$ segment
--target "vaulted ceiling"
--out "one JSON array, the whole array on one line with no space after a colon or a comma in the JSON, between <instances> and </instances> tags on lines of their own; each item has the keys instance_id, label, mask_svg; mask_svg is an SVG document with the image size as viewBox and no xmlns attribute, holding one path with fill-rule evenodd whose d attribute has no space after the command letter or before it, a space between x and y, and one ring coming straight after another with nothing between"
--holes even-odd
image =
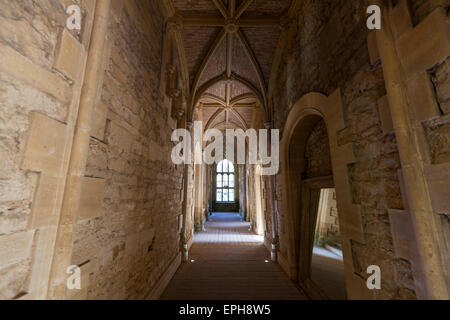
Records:
<instances>
[{"instance_id":1,"label":"vaulted ceiling","mask_svg":"<svg viewBox=\"0 0 450 320\"><path fill-rule=\"evenodd\" d=\"M173 13L172 18L181 27L178 31L183 47L188 75L191 98L190 105L196 109L197 118L202 118L205 128L219 127L238 127L246 129L252 126L252 119L259 108L265 109L267 105L267 90L273 62L281 31L281 23L291 7L293 0L169 0Z\"/></svg>"}]
</instances>

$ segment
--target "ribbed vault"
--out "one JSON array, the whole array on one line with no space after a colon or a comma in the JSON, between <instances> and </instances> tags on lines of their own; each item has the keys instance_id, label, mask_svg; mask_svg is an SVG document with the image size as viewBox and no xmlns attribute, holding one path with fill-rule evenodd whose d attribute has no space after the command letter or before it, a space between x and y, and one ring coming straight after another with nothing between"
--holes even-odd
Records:
<instances>
[{"instance_id":1,"label":"ribbed vault","mask_svg":"<svg viewBox=\"0 0 450 320\"><path fill-rule=\"evenodd\" d=\"M194 118L202 118L205 129L221 124L232 124L243 129L251 127L255 112L261 109L266 113L268 105L267 89L273 62L280 35L282 23L290 10L299 1L285 0L171 0L166 2L173 23L181 27L176 30L182 41L186 59L185 66L189 79L188 120L193 119L195 112L202 114Z\"/></svg>"}]
</instances>

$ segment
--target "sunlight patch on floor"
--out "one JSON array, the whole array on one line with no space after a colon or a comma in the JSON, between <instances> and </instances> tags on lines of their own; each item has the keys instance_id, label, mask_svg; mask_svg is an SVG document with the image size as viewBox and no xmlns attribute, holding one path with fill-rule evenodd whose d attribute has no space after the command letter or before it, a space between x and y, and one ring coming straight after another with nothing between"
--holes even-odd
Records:
<instances>
[{"instance_id":1,"label":"sunlight patch on floor","mask_svg":"<svg viewBox=\"0 0 450 320\"><path fill-rule=\"evenodd\" d=\"M235 213L215 213L210 217L210 221L205 224L205 231L196 233L194 239L194 243L264 243L264 236L255 234L250 228L250 223L241 220L240 214Z\"/></svg>"},{"instance_id":2,"label":"sunlight patch on floor","mask_svg":"<svg viewBox=\"0 0 450 320\"><path fill-rule=\"evenodd\" d=\"M316 255L320 256L325 257L336 260L343 261L343 258L328 250L321 247L319 247L315 246L313 250L313 254Z\"/></svg>"}]
</instances>

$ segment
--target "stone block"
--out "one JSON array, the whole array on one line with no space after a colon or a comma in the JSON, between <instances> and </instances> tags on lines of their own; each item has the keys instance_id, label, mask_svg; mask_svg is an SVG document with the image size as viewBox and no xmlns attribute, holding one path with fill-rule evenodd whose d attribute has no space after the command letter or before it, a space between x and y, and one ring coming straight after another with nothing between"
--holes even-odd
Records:
<instances>
[{"instance_id":1,"label":"stone block","mask_svg":"<svg viewBox=\"0 0 450 320\"><path fill-rule=\"evenodd\" d=\"M432 165L425 165L425 176L428 183L431 198L432 206L435 211L439 213L450 213L450 207L449 186L448 182L450 181L450 163L442 163L444 164Z\"/></svg>"},{"instance_id":2,"label":"stone block","mask_svg":"<svg viewBox=\"0 0 450 320\"><path fill-rule=\"evenodd\" d=\"M32 111L30 118L30 128L28 134L28 138L26 146L22 168L34 171L51 173L56 175L59 174L63 166L64 155L66 150L67 138L68 132L65 124L61 123L46 116Z\"/></svg>"},{"instance_id":3,"label":"stone block","mask_svg":"<svg viewBox=\"0 0 450 320\"><path fill-rule=\"evenodd\" d=\"M98 139L102 141L104 141L105 137L105 133L107 114L107 106L101 101L95 105L92 122L92 125L91 136Z\"/></svg>"},{"instance_id":4,"label":"stone block","mask_svg":"<svg viewBox=\"0 0 450 320\"><path fill-rule=\"evenodd\" d=\"M62 178L59 178L43 173L39 176L39 181L33 203L31 217L29 223L29 229L37 229L49 226L57 226L58 222L58 211L56 207L58 198L58 193L62 193L63 183Z\"/></svg>"},{"instance_id":5,"label":"stone block","mask_svg":"<svg viewBox=\"0 0 450 320\"><path fill-rule=\"evenodd\" d=\"M139 114L140 107L139 106L134 97L132 97L129 93L125 93L123 97L124 99L124 105L128 108L135 114Z\"/></svg>"},{"instance_id":6,"label":"stone block","mask_svg":"<svg viewBox=\"0 0 450 320\"><path fill-rule=\"evenodd\" d=\"M393 21L392 25L392 30L394 37L398 38L413 28L413 25L411 19L411 15L409 9L408 2L405 0L401 0L394 8L391 13L391 21Z\"/></svg>"},{"instance_id":7,"label":"stone block","mask_svg":"<svg viewBox=\"0 0 450 320\"><path fill-rule=\"evenodd\" d=\"M102 209L102 205L104 197L105 187L105 180L101 179L82 177L80 183L81 192L80 195L80 200L78 210L78 220L80 221L90 219L97 217L102 216L103 212Z\"/></svg>"},{"instance_id":8,"label":"stone block","mask_svg":"<svg viewBox=\"0 0 450 320\"><path fill-rule=\"evenodd\" d=\"M427 72L423 71L407 79L406 83L408 92L411 98L409 100L412 107L414 111L415 120L419 122L435 117L440 115L440 111L437 102L435 94L435 90L432 83L430 76Z\"/></svg>"},{"instance_id":9,"label":"stone block","mask_svg":"<svg viewBox=\"0 0 450 320\"><path fill-rule=\"evenodd\" d=\"M28 294L21 299L26 300L42 300L47 298L48 282L48 277L51 271L51 267L55 242L57 231L57 226L52 226L50 227L44 227L40 228L36 235L35 246L32 271L30 277L30 281L28 289Z\"/></svg>"},{"instance_id":10,"label":"stone block","mask_svg":"<svg viewBox=\"0 0 450 320\"><path fill-rule=\"evenodd\" d=\"M450 28L448 28L447 17L444 8L438 8L431 13L423 22L416 27L399 38L398 43L398 51L404 67L407 77L418 72L424 72L438 63L443 61L448 57L450 50Z\"/></svg>"},{"instance_id":11,"label":"stone block","mask_svg":"<svg viewBox=\"0 0 450 320\"><path fill-rule=\"evenodd\" d=\"M71 98L71 89L68 83L60 75L51 72L36 64L8 46L0 46L0 70L2 70L13 77L26 83L39 90L52 96L62 102L69 102Z\"/></svg>"},{"instance_id":12,"label":"stone block","mask_svg":"<svg viewBox=\"0 0 450 320\"><path fill-rule=\"evenodd\" d=\"M384 96L378 100L378 108L381 125L384 134L388 134L394 132L394 127L388 99L386 95Z\"/></svg>"},{"instance_id":13,"label":"stone block","mask_svg":"<svg viewBox=\"0 0 450 320\"><path fill-rule=\"evenodd\" d=\"M110 133L108 139L108 143L111 147L115 147L119 148L125 152L129 153L131 151L132 141L134 140L132 135L125 129L117 124L115 123L117 122L113 121L111 123Z\"/></svg>"},{"instance_id":14,"label":"stone block","mask_svg":"<svg viewBox=\"0 0 450 320\"><path fill-rule=\"evenodd\" d=\"M415 241L412 227L412 222L408 211L402 210L395 210L389 209L389 218L394 247L396 256L411 261L414 255L415 247Z\"/></svg>"},{"instance_id":15,"label":"stone block","mask_svg":"<svg viewBox=\"0 0 450 320\"><path fill-rule=\"evenodd\" d=\"M54 68L73 80L77 80L82 71L84 67L82 64L84 52L82 45L73 37L67 29L64 29L62 33L58 51L54 64Z\"/></svg>"},{"instance_id":16,"label":"stone block","mask_svg":"<svg viewBox=\"0 0 450 320\"><path fill-rule=\"evenodd\" d=\"M33 241L35 230L31 231L0 236L0 269L2 269L30 258Z\"/></svg>"}]
</instances>

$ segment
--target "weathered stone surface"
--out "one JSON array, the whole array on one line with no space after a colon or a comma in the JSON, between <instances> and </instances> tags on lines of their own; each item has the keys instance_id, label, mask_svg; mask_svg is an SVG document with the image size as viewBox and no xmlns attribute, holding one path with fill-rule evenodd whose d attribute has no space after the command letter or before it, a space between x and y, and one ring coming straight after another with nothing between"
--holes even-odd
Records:
<instances>
[{"instance_id":1,"label":"weathered stone surface","mask_svg":"<svg viewBox=\"0 0 450 320\"><path fill-rule=\"evenodd\" d=\"M70 78L76 80L83 70L82 60L83 54L83 48L76 38L73 37L67 29L64 29L61 36L58 52L54 65L54 68L60 71L64 74Z\"/></svg>"},{"instance_id":2,"label":"weathered stone surface","mask_svg":"<svg viewBox=\"0 0 450 320\"><path fill-rule=\"evenodd\" d=\"M67 133L66 126L63 124L38 113L31 113L31 125L22 167L28 170L51 173L56 175L60 173L62 166L63 158L67 140Z\"/></svg>"},{"instance_id":3,"label":"weathered stone surface","mask_svg":"<svg viewBox=\"0 0 450 320\"><path fill-rule=\"evenodd\" d=\"M32 208L32 215L29 221L29 228L33 229L37 229L42 227L55 226L58 224L58 212L55 208L57 196L61 190L58 190L58 186L62 178L58 178L46 173L39 174L39 183L35 193L35 197Z\"/></svg>"},{"instance_id":4,"label":"weathered stone surface","mask_svg":"<svg viewBox=\"0 0 450 320\"><path fill-rule=\"evenodd\" d=\"M8 263L6 257L1 257L0 278L0 299L19 298L29 291L31 286L37 285L31 273L33 264L37 266L35 274L43 281L45 287L46 269L37 260L44 259L44 264L49 262L51 258L44 251L52 246L50 237L44 238L48 241L43 246L33 241L32 233L43 235L46 231L33 229L54 223L58 213L52 207L61 191L56 192L54 184L43 183L45 179L57 173L61 165L56 163L61 157L66 147L64 140L66 135L62 127L67 118L70 100L73 96L73 82L54 69L60 36L67 21L66 6L75 2L66 0L44 0L39 2L27 1L3 1L1 5L0 26L0 129L0 237L9 239L7 244L2 242L0 251L6 252L13 248L21 258L19 262L4 268L3 263ZM35 258L31 256L31 245L42 254ZM89 6L86 0L79 3L84 14ZM52 172L46 176L34 172L48 169ZM72 36L79 40L81 35L76 32L71 32ZM38 288L43 292L46 288ZM40 119L34 122L33 118Z\"/></svg>"},{"instance_id":5,"label":"weathered stone surface","mask_svg":"<svg viewBox=\"0 0 450 320\"><path fill-rule=\"evenodd\" d=\"M33 241L34 231L27 231L29 232L16 233L8 235L4 235L0 236L0 246L2 249L0 255L0 269L8 267L23 261L27 259L31 253L32 245Z\"/></svg>"},{"instance_id":6,"label":"weathered stone surface","mask_svg":"<svg viewBox=\"0 0 450 320\"><path fill-rule=\"evenodd\" d=\"M332 175L332 171L330 149L328 138L327 128L325 123L322 119L316 126L311 133L310 137L308 139L305 153L307 162L306 175L307 178L312 178L323 177Z\"/></svg>"},{"instance_id":7,"label":"weathered stone surface","mask_svg":"<svg viewBox=\"0 0 450 320\"><path fill-rule=\"evenodd\" d=\"M98 139L102 141L104 140L106 127L107 123L107 107L103 102L102 104L101 102L96 104L94 111L93 119L91 136Z\"/></svg>"},{"instance_id":8,"label":"weathered stone surface","mask_svg":"<svg viewBox=\"0 0 450 320\"><path fill-rule=\"evenodd\" d=\"M450 161L450 115L448 114L442 117L424 122L424 126L428 141L432 159L433 163L438 164L445 163Z\"/></svg>"},{"instance_id":9,"label":"weathered stone surface","mask_svg":"<svg viewBox=\"0 0 450 320\"><path fill-rule=\"evenodd\" d=\"M1 70L4 71L13 77L26 83L36 88L40 91L44 92L48 94L62 102L68 102L70 98L70 90L68 84L60 76L45 69L35 64L10 47L2 47L0 50L0 58L2 61Z\"/></svg>"},{"instance_id":10,"label":"weathered stone surface","mask_svg":"<svg viewBox=\"0 0 450 320\"><path fill-rule=\"evenodd\" d=\"M391 114L389 102L387 96L384 96L378 100L378 110L380 118L382 129L384 134L389 134L394 132L394 127Z\"/></svg>"},{"instance_id":11,"label":"weathered stone surface","mask_svg":"<svg viewBox=\"0 0 450 320\"><path fill-rule=\"evenodd\" d=\"M112 44L109 63L105 73L100 102L96 106L93 136L98 139L91 139L86 172L87 176L105 179L105 195L102 204L102 216L79 221L75 238L73 260L75 264L91 260L91 275L87 298L92 299L106 298L125 299L143 299L157 282L169 264L179 252L179 235L177 217L181 212L180 194L182 170L172 165L170 158L170 137L172 132L168 123L171 107L160 94L158 78L161 59L160 39L164 24L157 2L123 1L123 9L120 13L120 23L113 23L109 35ZM107 108L106 119L102 119L104 112L103 107ZM152 24L142 23L144 18Z\"/></svg>"},{"instance_id":12,"label":"weathered stone surface","mask_svg":"<svg viewBox=\"0 0 450 320\"><path fill-rule=\"evenodd\" d=\"M166 24L160 1L113 0L104 57L104 71L92 118L87 164L84 173L73 251L72 262L82 266L82 292L67 292L68 299L142 299L160 285L169 265L180 257L180 214L186 209L186 243L193 243L193 222L194 166L179 167L172 165L170 136L177 123L172 117L173 101L164 94L166 63L172 64L179 73L176 86L185 87L182 69L185 62L192 81L201 63L209 41L219 28L191 27L182 30L188 60L174 51L167 53L163 47ZM343 109L330 117L340 124L320 122L312 130L306 145L306 167L297 178L316 178L332 175L332 164L338 163L336 176L347 189L343 200L346 209L343 229L350 237L342 244L351 256L345 258L346 267L352 270L350 288L354 295L371 298L364 286L367 265L377 264L382 268L382 289L372 295L380 299L412 299L416 297L407 238L397 237L405 230L401 219L390 219L389 213L399 213L406 209L399 182L400 160L375 39L365 26L368 1L328 0L299 1L299 11L285 30L287 41L281 49L281 64L274 71L272 83L268 83L275 49L281 32L278 27L241 27L261 68L261 79L238 40L234 44L232 72L244 74L256 88L272 87L273 127L283 129L289 111L299 98L310 92L319 92L328 96L341 89ZM59 0L17 1L5 0L1 4L0 26L0 299L46 298L48 282L69 157L72 150L72 135L76 119L84 53L89 48L95 0ZM425 172L434 210L440 214L439 237L448 240L448 164L450 160L450 84L448 52L450 41L442 41L449 32L444 17L449 5L443 0L394 0L394 35L400 37L399 53L409 56L401 62L408 75L406 80L417 123L425 133L422 144L430 155ZM255 230L266 235L266 243L272 242L272 215L281 208L286 194L275 176L275 190L271 190L271 177L258 177L255 166L247 167L249 205L246 210ZM255 16L286 12L291 1L254 2L249 9ZM212 61L208 64L201 81L225 71L225 40ZM71 4L81 5L83 19L82 30L66 30L66 7ZM288 265L289 228L282 211L277 221L283 264ZM182 11L194 7L203 12L218 12L210 0L194 3L176 1L176 7ZM260 109L259 113L246 109L243 119L257 127L267 118ZM233 81L232 94L246 93L249 89ZM209 91L225 96L224 82ZM330 145L337 144L340 152L331 160ZM330 127L339 129L330 141L327 132ZM412 25L406 13L409 9L412 15ZM412 27L418 27L414 35L410 33ZM187 181L182 181L185 168Z\"/></svg>"},{"instance_id":13,"label":"weathered stone surface","mask_svg":"<svg viewBox=\"0 0 450 320\"><path fill-rule=\"evenodd\" d=\"M78 210L78 220L80 221L88 219L92 219L103 215L102 206L104 195L105 183L104 179L93 178L83 177L81 183L81 192L79 205Z\"/></svg>"},{"instance_id":14,"label":"weathered stone surface","mask_svg":"<svg viewBox=\"0 0 450 320\"><path fill-rule=\"evenodd\" d=\"M450 59L448 59L438 66L434 68L434 69L431 73L431 78L433 83L436 90L437 98L441 111L445 114L450 114Z\"/></svg>"},{"instance_id":15,"label":"weathered stone surface","mask_svg":"<svg viewBox=\"0 0 450 320\"><path fill-rule=\"evenodd\" d=\"M283 128L284 122L290 109L299 98L310 92L320 92L329 95L340 87L342 91L346 129L338 133L338 145L352 144L356 162L348 166L354 204L360 204L365 241L364 245L352 240L351 247L355 272L362 278L367 278L366 267L372 264L378 264L384 271L382 290L376 295L380 298L401 299L414 297L411 267L393 254L392 239L387 208L404 208L396 171L400 166L395 138L392 134L384 133L378 109L378 101L386 94L382 70L378 64L372 65L376 58L373 47L370 58L367 42L368 31L365 25L365 3L344 1L328 1L324 2L304 1L294 24L290 25L288 41L275 82L274 103L277 107L274 113L276 127ZM340 25L342 31L331 43L325 55L321 53L320 42L327 41L328 36L324 31L333 20ZM286 253L287 235L281 230L281 252ZM338 19L332 19L332 12L338 12ZM324 159L328 156L323 152L317 152ZM398 282L399 277L408 280Z\"/></svg>"}]
</instances>

